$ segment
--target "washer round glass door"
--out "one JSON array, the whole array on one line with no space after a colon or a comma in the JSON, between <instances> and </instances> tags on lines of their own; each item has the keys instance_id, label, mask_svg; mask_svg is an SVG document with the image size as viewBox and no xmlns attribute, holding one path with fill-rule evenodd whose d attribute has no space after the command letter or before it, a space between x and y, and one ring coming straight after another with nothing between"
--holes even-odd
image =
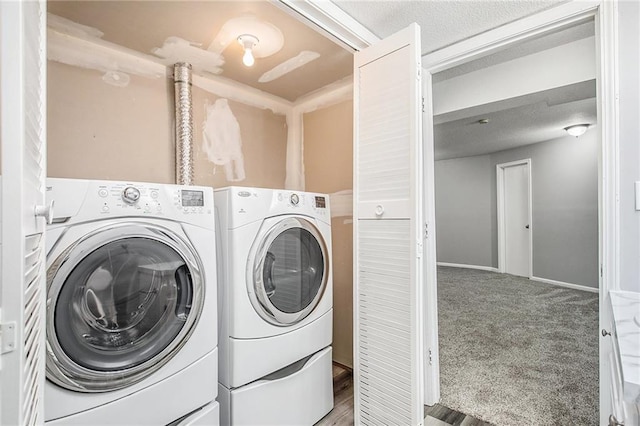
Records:
<instances>
[{"instance_id":1,"label":"washer round glass door","mask_svg":"<svg viewBox=\"0 0 640 426\"><path fill-rule=\"evenodd\" d=\"M308 316L320 301L328 280L328 262L327 249L321 234L313 223L301 217L289 217L279 221L267 231L257 244L253 260L252 287L249 293L256 311L270 323L283 326L295 324Z\"/></svg>"},{"instance_id":2,"label":"washer round glass door","mask_svg":"<svg viewBox=\"0 0 640 426\"><path fill-rule=\"evenodd\" d=\"M68 247L50 265L47 272L47 375L50 380L68 389L86 392L98 392L122 388L142 380L166 363L184 344L189 337L202 309L204 292L201 266L190 245L167 228L146 224L128 223L97 230Z\"/></svg>"}]
</instances>

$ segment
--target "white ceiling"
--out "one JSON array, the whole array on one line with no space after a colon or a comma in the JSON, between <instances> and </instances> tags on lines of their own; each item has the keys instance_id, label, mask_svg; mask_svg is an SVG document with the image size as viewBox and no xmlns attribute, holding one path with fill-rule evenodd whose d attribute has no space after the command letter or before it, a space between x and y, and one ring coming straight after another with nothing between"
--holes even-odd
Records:
<instances>
[{"instance_id":1,"label":"white ceiling","mask_svg":"<svg viewBox=\"0 0 640 426\"><path fill-rule=\"evenodd\" d=\"M412 1L400 0L391 1L379 0L375 1L345 0L332 0L335 4L373 33L381 38L387 37L414 22L420 24L422 53L426 54L486 31L567 1L567 0L431 0Z\"/></svg>"}]
</instances>

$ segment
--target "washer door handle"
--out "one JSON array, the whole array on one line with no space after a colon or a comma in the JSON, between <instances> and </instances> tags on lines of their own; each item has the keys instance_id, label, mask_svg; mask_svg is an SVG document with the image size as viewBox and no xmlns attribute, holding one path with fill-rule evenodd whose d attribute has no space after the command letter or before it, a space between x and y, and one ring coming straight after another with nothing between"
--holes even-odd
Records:
<instances>
[{"instance_id":1,"label":"washer door handle","mask_svg":"<svg viewBox=\"0 0 640 426\"><path fill-rule=\"evenodd\" d=\"M275 294L276 289L275 285L273 281L273 270L276 259L275 255L272 252L268 251L265 257L264 270L266 274L264 281L264 285L267 297L270 298Z\"/></svg>"}]
</instances>

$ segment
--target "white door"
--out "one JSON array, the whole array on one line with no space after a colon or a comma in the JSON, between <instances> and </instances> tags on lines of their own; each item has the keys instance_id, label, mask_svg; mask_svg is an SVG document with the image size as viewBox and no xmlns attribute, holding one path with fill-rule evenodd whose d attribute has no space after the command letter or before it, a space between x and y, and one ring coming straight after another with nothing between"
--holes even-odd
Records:
<instances>
[{"instance_id":1,"label":"white door","mask_svg":"<svg viewBox=\"0 0 640 426\"><path fill-rule=\"evenodd\" d=\"M525 277L531 277L531 233L530 176L530 160L521 162L498 165L498 184L502 187L498 194L498 205L503 207L501 217L503 222L498 226L504 229L504 247L500 248L504 256L504 268L502 272ZM502 200L499 199L502 192Z\"/></svg>"},{"instance_id":2,"label":"white door","mask_svg":"<svg viewBox=\"0 0 640 426\"><path fill-rule=\"evenodd\" d=\"M423 354L423 271L422 257L424 233L422 179L422 159L420 28L414 24L404 30L356 54L354 60L354 204L354 326L355 424L370 425L394 424L419 425L423 424Z\"/></svg>"},{"instance_id":3,"label":"white door","mask_svg":"<svg viewBox=\"0 0 640 426\"><path fill-rule=\"evenodd\" d=\"M44 363L45 336L44 325L45 292L44 269L44 219L38 216L50 213L44 206L46 127L46 3L33 1L2 2L0 6L0 142L2 158L1 205L2 234L0 238L1 248L0 323L2 327L0 334L0 425L29 425L40 424L44 422L42 399L45 378Z\"/></svg>"}]
</instances>

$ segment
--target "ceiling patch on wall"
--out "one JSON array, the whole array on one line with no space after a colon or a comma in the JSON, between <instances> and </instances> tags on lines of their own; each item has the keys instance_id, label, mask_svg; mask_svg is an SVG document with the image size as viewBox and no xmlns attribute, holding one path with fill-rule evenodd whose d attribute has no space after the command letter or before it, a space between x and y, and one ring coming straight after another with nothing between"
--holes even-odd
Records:
<instances>
[{"instance_id":1,"label":"ceiling patch on wall","mask_svg":"<svg viewBox=\"0 0 640 426\"><path fill-rule=\"evenodd\" d=\"M284 41L284 37L279 28L269 22L263 21L254 16L241 16L227 21L222 27L208 48L212 52L221 53L232 43L236 43L239 36L246 34L250 34L258 39L259 43L252 49L252 53L255 58L262 58L267 57L276 53L283 47Z\"/></svg>"},{"instance_id":2,"label":"ceiling patch on wall","mask_svg":"<svg viewBox=\"0 0 640 426\"><path fill-rule=\"evenodd\" d=\"M105 83L113 85L119 87L125 87L129 84L130 80L130 76L125 73L114 71L108 71L103 75L102 79Z\"/></svg>"},{"instance_id":3,"label":"ceiling patch on wall","mask_svg":"<svg viewBox=\"0 0 640 426\"><path fill-rule=\"evenodd\" d=\"M225 177L228 182L241 181L245 179L244 163L242 149L242 144L239 124L230 107L227 99L220 98L213 104L205 102L205 120L203 123L203 142L202 149L212 163L217 166L224 166L225 173Z\"/></svg>"},{"instance_id":4,"label":"ceiling patch on wall","mask_svg":"<svg viewBox=\"0 0 640 426\"><path fill-rule=\"evenodd\" d=\"M47 59L69 65L104 72L103 81L119 87L125 87L129 82L131 74L145 77L156 78L164 77L166 73L164 66L154 62L152 57L143 55L138 52L106 41L101 38L103 33L97 29L79 24L52 14L48 14L47 45Z\"/></svg>"},{"instance_id":5,"label":"ceiling patch on wall","mask_svg":"<svg viewBox=\"0 0 640 426\"><path fill-rule=\"evenodd\" d=\"M224 59L220 53L207 50L201 48L199 43L191 42L178 37L173 36L167 38L161 48L153 48L152 53L161 58L165 65L172 65L178 62L186 62L192 65L194 72L207 72L213 74L219 74L223 71L220 67L224 64Z\"/></svg>"},{"instance_id":6,"label":"ceiling patch on wall","mask_svg":"<svg viewBox=\"0 0 640 426\"><path fill-rule=\"evenodd\" d=\"M261 83L266 83L274 80L320 57L319 53L311 51L302 51L296 56L289 59L263 74L258 81Z\"/></svg>"}]
</instances>

